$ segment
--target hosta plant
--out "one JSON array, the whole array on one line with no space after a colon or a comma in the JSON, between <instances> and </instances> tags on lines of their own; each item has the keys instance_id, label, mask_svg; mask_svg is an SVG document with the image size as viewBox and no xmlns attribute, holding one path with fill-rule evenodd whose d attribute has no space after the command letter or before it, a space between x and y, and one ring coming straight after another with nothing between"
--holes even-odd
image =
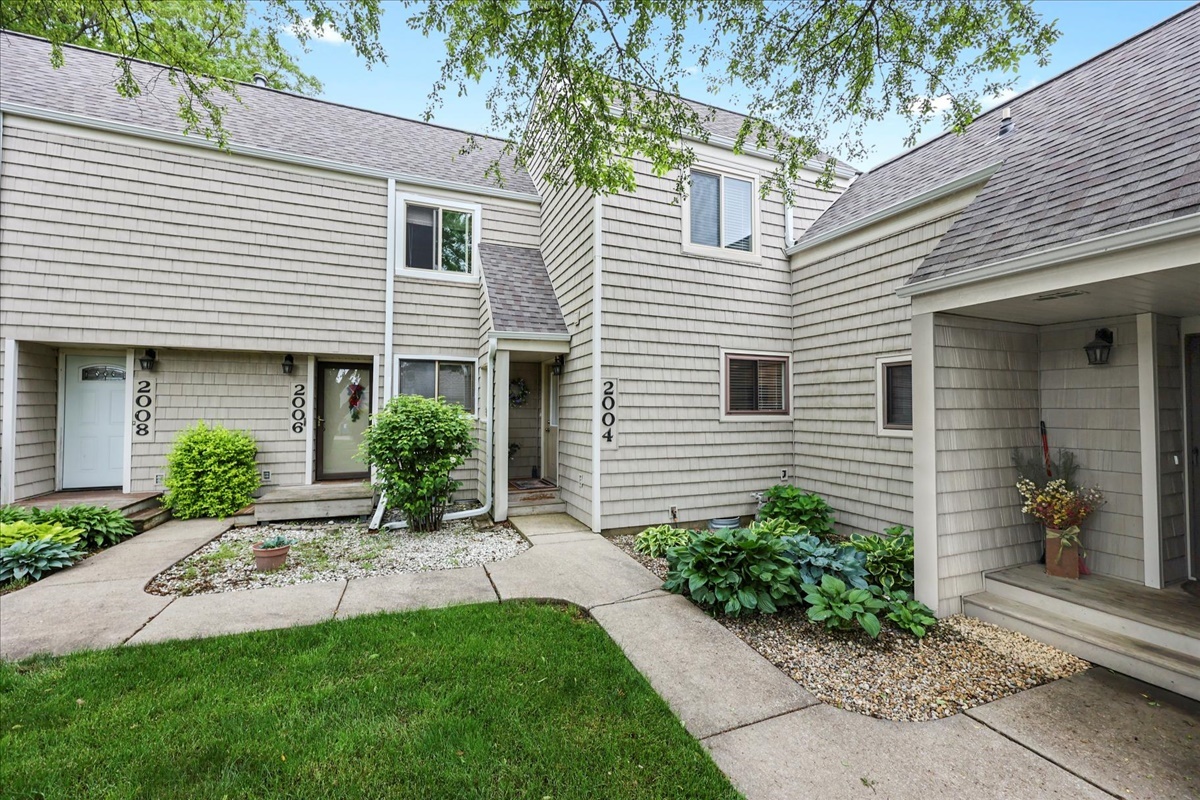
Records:
<instances>
[{"instance_id":1,"label":"hosta plant","mask_svg":"<svg viewBox=\"0 0 1200 800\"><path fill-rule=\"evenodd\" d=\"M805 594L804 599L809 606L807 613L809 619L831 629L845 629L858 624L872 639L879 635L882 626L876 613L888 608L886 601L872 593L869 589L848 587L843 581L831 575L825 575L819 584L805 584L802 588Z\"/></svg>"},{"instance_id":2,"label":"hosta plant","mask_svg":"<svg viewBox=\"0 0 1200 800\"><path fill-rule=\"evenodd\" d=\"M71 565L80 553L75 547L50 539L38 539L34 540L21 540L0 549L0 584L16 580L29 580L36 581L53 571Z\"/></svg>"},{"instance_id":3,"label":"hosta plant","mask_svg":"<svg viewBox=\"0 0 1200 800\"><path fill-rule=\"evenodd\" d=\"M49 540L75 549L84 532L78 528L74 528L51 522L32 522L19 521L0 524L0 547L6 547L21 541Z\"/></svg>"},{"instance_id":4,"label":"hosta plant","mask_svg":"<svg viewBox=\"0 0 1200 800\"><path fill-rule=\"evenodd\" d=\"M675 593L688 593L699 605L716 608L730 616L752 611L772 613L782 606L790 605L799 601L799 574L785 551L784 540L749 529L726 529L697 532L687 544L667 551L669 574L662 588Z\"/></svg>"},{"instance_id":5,"label":"hosta plant","mask_svg":"<svg viewBox=\"0 0 1200 800\"><path fill-rule=\"evenodd\" d=\"M865 556L865 566L872 582L889 595L894 591L911 589L913 585L914 551L914 539L911 531L901 526L894 526L887 529L889 536L865 536L852 533L849 544Z\"/></svg>"},{"instance_id":6,"label":"hosta plant","mask_svg":"<svg viewBox=\"0 0 1200 800\"><path fill-rule=\"evenodd\" d=\"M652 558L664 557L668 549L684 545L691 539L692 531L676 528L670 525L661 525L645 529L635 537L633 544L635 550Z\"/></svg>"},{"instance_id":7,"label":"hosta plant","mask_svg":"<svg viewBox=\"0 0 1200 800\"><path fill-rule=\"evenodd\" d=\"M799 571L803 584L819 584L824 576L829 574L856 588L866 588L868 584L868 574L866 568L866 556L851 546L822 540L812 535L789 536L784 540L786 551Z\"/></svg>"},{"instance_id":8,"label":"hosta plant","mask_svg":"<svg viewBox=\"0 0 1200 800\"><path fill-rule=\"evenodd\" d=\"M807 533L807 531L803 526L783 518L773 518L753 522L750 527L761 534L779 537L795 536Z\"/></svg>"},{"instance_id":9,"label":"hosta plant","mask_svg":"<svg viewBox=\"0 0 1200 800\"><path fill-rule=\"evenodd\" d=\"M31 510L21 506L13 505L4 505L0 507L0 524L8 524L19 521L30 521L32 517Z\"/></svg>"},{"instance_id":10,"label":"hosta plant","mask_svg":"<svg viewBox=\"0 0 1200 800\"><path fill-rule=\"evenodd\" d=\"M887 611L886 618L900 629L911 634L919 639L924 637L937 622L932 610L922 603L914 599L906 592L899 590L893 591L890 596L884 596L883 590L873 586L873 594L885 600Z\"/></svg>"},{"instance_id":11,"label":"hosta plant","mask_svg":"<svg viewBox=\"0 0 1200 800\"><path fill-rule=\"evenodd\" d=\"M82 537L83 543L87 546L99 548L116 544L134 534L134 526L120 511L108 508L79 504L67 508L55 507L48 510L38 510L34 512L34 521L57 523L67 527L80 529L84 532Z\"/></svg>"},{"instance_id":12,"label":"hosta plant","mask_svg":"<svg viewBox=\"0 0 1200 800\"><path fill-rule=\"evenodd\" d=\"M805 492L797 487L785 484L769 487L763 494L763 504L759 513L760 517L765 520L781 518L805 528L808 533L821 537L827 536L833 532L833 516L832 511L826 502L819 494Z\"/></svg>"}]
</instances>

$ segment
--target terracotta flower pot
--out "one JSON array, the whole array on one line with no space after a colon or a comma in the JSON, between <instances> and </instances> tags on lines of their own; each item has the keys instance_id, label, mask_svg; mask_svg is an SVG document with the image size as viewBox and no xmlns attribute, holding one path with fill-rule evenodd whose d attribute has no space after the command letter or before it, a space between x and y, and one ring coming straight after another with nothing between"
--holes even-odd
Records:
<instances>
[{"instance_id":1,"label":"terracotta flower pot","mask_svg":"<svg viewBox=\"0 0 1200 800\"><path fill-rule=\"evenodd\" d=\"M281 568L285 565L290 545L274 548L262 548L260 543L256 543L251 546L255 561L256 571L272 571Z\"/></svg>"},{"instance_id":2,"label":"terracotta flower pot","mask_svg":"<svg viewBox=\"0 0 1200 800\"><path fill-rule=\"evenodd\" d=\"M1050 528L1046 528L1045 550L1046 562L1046 573L1051 576L1073 579L1079 579L1079 548L1077 543L1066 547L1062 546L1061 532Z\"/></svg>"}]
</instances>

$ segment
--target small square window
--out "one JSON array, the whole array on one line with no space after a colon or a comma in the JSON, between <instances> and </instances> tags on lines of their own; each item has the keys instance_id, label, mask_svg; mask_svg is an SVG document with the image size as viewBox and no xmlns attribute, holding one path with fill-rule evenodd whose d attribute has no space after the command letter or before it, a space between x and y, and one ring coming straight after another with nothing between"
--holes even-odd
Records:
<instances>
[{"instance_id":1,"label":"small square window","mask_svg":"<svg viewBox=\"0 0 1200 800\"><path fill-rule=\"evenodd\" d=\"M405 245L404 264L405 268L455 273L467 275L472 273L472 252L473 216L471 212L409 203L405 207Z\"/></svg>"},{"instance_id":2,"label":"small square window","mask_svg":"<svg viewBox=\"0 0 1200 800\"><path fill-rule=\"evenodd\" d=\"M913 386L911 357L906 356L881 359L877 362L878 377L878 419L880 433L884 435L910 435L913 427Z\"/></svg>"},{"instance_id":3,"label":"small square window","mask_svg":"<svg viewBox=\"0 0 1200 800\"><path fill-rule=\"evenodd\" d=\"M783 356L728 354L725 358L725 386L724 411L725 415L785 415L789 414L788 359Z\"/></svg>"},{"instance_id":4,"label":"small square window","mask_svg":"<svg viewBox=\"0 0 1200 800\"><path fill-rule=\"evenodd\" d=\"M691 172L691 187L689 199L690 244L734 250L749 253L754 250L754 214L755 210L754 181L697 170Z\"/></svg>"},{"instance_id":5,"label":"small square window","mask_svg":"<svg viewBox=\"0 0 1200 800\"><path fill-rule=\"evenodd\" d=\"M417 395L430 398L443 397L447 403L462 405L470 414L475 412L474 361L400 359L398 374L398 394Z\"/></svg>"}]
</instances>

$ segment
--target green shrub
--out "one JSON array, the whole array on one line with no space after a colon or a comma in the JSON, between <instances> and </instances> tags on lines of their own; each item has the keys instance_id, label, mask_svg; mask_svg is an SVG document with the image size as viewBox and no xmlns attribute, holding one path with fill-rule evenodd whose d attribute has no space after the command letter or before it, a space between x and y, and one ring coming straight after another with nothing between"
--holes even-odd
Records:
<instances>
[{"instance_id":1,"label":"green shrub","mask_svg":"<svg viewBox=\"0 0 1200 800\"><path fill-rule=\"evenodd\" d=\"M687 593L701 606L714 606L726 614L737 615L749 611L774 612L780 607L799 602L799 573L785 552L784 540L749 529L724 529L716 531L700 531L695 533L687 544L667 551L669 573L663 588L674 593Z\"/></svg>"},{"instance_id":2,"label":"green shrub","mask_svg":"<svg viewBox=\"0 0 1200 800\"><path fill-rule=\"evenodd\" d=\"M83 529L83 545L97 548L114 545L135 534L133 525L121 512L108 508L79 504L66 508L57 507L47 510L36 510L33 517L36 521L57 523L66 527Z\"/></svg>"},{"instance_id":3,"label":"green shrub","mask_svg":"<svg viewBox=\"0 0 1200 800\"><path fill-rule=\"evenodd\" d=\"M31 521L32 517L32 511L24 507L15 505L5 505L0 507L0 524L8 524L20 521Z\"/></svg>"},{"instance_id":4,"label":"green shrub","mask_svg":"<svg viewBox=\"0 0 1200 800\"><path fill-rule=\"evenodd\" d=\"M375 485L386 497L388 507L401 509L410 529L417 531L436 530L441 524L445 511L461 482L451 479L451 471L464 463L474 450L474 424L462 406L412 395L401 395L393 398L373 419L373 423L364 434L359 457L375 468Z\"/></svg>"},{"instance_id":5,"label":"green shrub","mask_svg":"<svg viewBox=\"0 0 1200 800\"><path fill-rule=\"evenodd\" d=\"M805 594L804 600L809 606L807 614L810 620L821 623L828 629L844 629L857 624L873 639L879 635L881 624L875 612L887 608L886 602L868 589L848 587L843 581L831 575L825 575L819 584L806 584L802 587Z\"/></svg>"},{"instance_id":6,"label":"green shrub","mask_svg":"<svg viewBox=\"0 0 1200 800\"><path fill-rule=\"evenodd\" d=\"M896 590L889 596L884 598L887 610L887 619L900 629L911 634L919 639L924 637L927 633L936 623L936 618L932 610L920 602L913 599L904 591ZM883 595L883 590L873 586L875 595L879 597Z\"/></svg>"},{"instance_id":7,"label":"green shrub","mask_svg":"<svg viewBox=\"0 0 1200 800\"><path fill-rule=\"evenodd\" d=\"M912 532L902 526L894 526L887 529L889 536L864 536L852 533L849 544L865 556L865 565L873 583L880 587L886 595L891 595L894 590L910 590L913 586L914 550L914 540Z\"/></svg>"},{"instance_id":8,"label":"green shrub","mask_svg":"<svg viewBox=\"0 0 1200 800\"><path fill-rule=\"evenodd\" d=\"M797 487L785 484L769 487L763 494L764 502L760 512L761 518L767 520L780 518L801 526L810 534L823 537L833 533L833 518L832 511L822 497L814 493L807 493Z\"/></svg>"},{"instance_id":9,"label":"green shrub","mask_svg":"<svg viewBox=\"0 0 1200 800\"><path fill-rule=\"evenodd\" d=\"M823 577L828 574L838 578L856 588L868 588L868 576L864 555L849 545L826 541L810 535L789 536L785 541L786 552L798 569L803 584L820 584Z\"/></svg>"},{"instance_id":10,"label":"green shrub","mask_svg":"<svg viewBox=\"0 0 1200 800\"><path fill-rule=\"evenodd\" d=\"M26 579L36 581L53 571L71 565L80 553L74 546L48 539L21 540L0 549L0 584Z\"/></svg>"},{"instance_id":11,"label":"green shrub","mask_svg":"<svg viewBox=\"0 0 1200 800\"><path fill-rule=\"evenodd\" d=\"M248 432L229 430L218 424L211 427L201 421L179 433L167 458L166 493L163 502L180 519L203 517L225 518L249 504L261 481L256 463L257 445Z\"/></svg>"},{"instance_id":12,"label":"green shrub","mask_svg":"<svg viewBox=\"0 0 1200 800\"><path fill-rule=\"evenodd\" d=\"M17 521L17 522L0 524L0 547L6 547L18 542L27 541L50 540L72 548L76 547L84 533L82 529L69 527L52 522L36 522Z\"/></svg>"},{"instance_id":13,"label":"green shrub","mask_svg":"<svg viewBox=\"0 0 1200 800\"><path fill-rule=\"evenodd\" d=\"M779 537L784 537L800 535L807 533L806 529L798 524L782 518L773 518L756 521L750 525L750 528L764 535Z\"/></svg>"},{"instance_id":14,"label":"green shrub","mask_svg":"<svg viewBox=\"0 0 1200 800\"><path fill-rule=\"evenodd\" d=\"M675 528L669 525L661 525L645 529L635 537L633 545L635 550L652 558L659 558L665 556L668 549L687 544L692 535L692 531Z\"/></svg>"}]
</instances>

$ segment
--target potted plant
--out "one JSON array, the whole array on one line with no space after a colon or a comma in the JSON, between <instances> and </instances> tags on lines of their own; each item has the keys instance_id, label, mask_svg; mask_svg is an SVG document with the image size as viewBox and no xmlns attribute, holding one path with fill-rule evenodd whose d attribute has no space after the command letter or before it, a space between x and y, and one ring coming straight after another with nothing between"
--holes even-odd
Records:
<instances>
[{"instance_id":1,"label":"potted plant","mask_svg":"<svg viewBox=\"0 0 1200 800\"><path fill-rule=\"evenodd\" d=\"M255 560L255 566L258 571L272 571L281 568L285 565L290 548L295 542L282 535L274 535L252 545L252 550Z\"/></svg>"},{"instance_id":2,"label":"potted plant","mask_svg":"<svg viewBox=\"0 0 1200 800\"><path fill-rule=\"evenodd\" d=\"M1075 579L1079 577L1080 560L1083 556L1080 547L1080 527L1084 520L1102 505L1104 500L1099 490L1092 488L1070 489L1064 479L1051 480L1039 489L1031 480L1023 479L1016 484L1024 500L1022 511L1038 520L1044 526L1046 571L1048 575Z\"/></svg>"}]
</instances>

